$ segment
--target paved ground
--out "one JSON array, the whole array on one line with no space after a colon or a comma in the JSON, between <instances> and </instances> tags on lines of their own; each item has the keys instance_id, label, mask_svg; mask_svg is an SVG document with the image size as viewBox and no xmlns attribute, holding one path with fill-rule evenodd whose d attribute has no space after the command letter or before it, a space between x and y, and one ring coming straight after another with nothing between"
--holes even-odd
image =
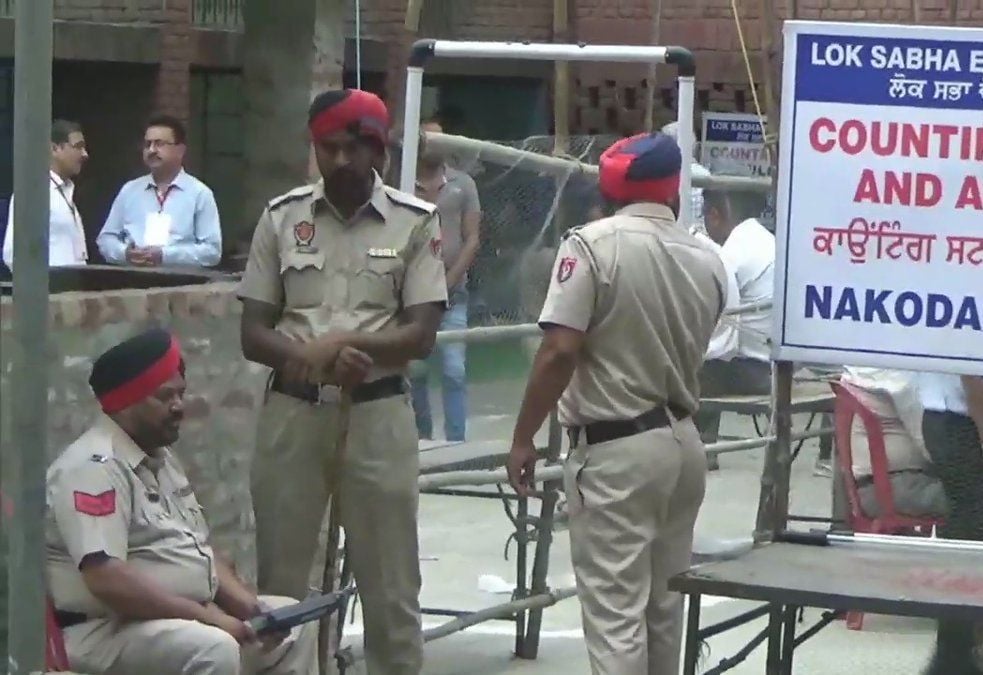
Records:
<instances>
[{"instance_id":1,"label":"paved ground","mask_svg":"<svg viewBox=\"0 0 983 675\"><path fill-rule=\"evenodd\" d=\"M513 563L502 558L510 528L498 501L426 496L421 501L421 550L424 585L422 599L424 606L473 610L506 601L515 577ZM487 623L427 645L425 674L432 675L494 675L510 673L576 674L589 672L580 629L578 602L573 598L545 611L541 650L537 661L517 661L511 657L513 646L511 623ZM805 675L874 674L915 675L926 662L934 635L930 622L884 617L868 617L863 632L850 632L838 621L797 652L795 672ZM707 496L698 526L698 535L731 538L747 537L753 528L758 497L762 452L758 450L721 457L721 470L710 476ZM509 439L512 420L522 392L523 382L482 384L471 388L471 439ZM793 470L791 511L803 515L828 515L830 480L811 475L818 447L815 441L807 444ZM711 640L703 667L710 667L739 650L765 623L758 622ZM550 586L560 587L573 585L566 533L557 534L551 557ZM709 597L704 601L703 622L716 622L751 608L749 603ZM759 648L747 661L729 672L741 675L764 672L764 652ZM754 432L749 421L725 415L723 433L750 435ZM479 578L485 574L504 581L505 594L479 590ZM361 626L357 622L345 630L350 639L358 639ZM807 611L805 626L819 618L818 610ZM426 617L426 627L441 624L441 617Z\"/></svg>"}]
</instances>

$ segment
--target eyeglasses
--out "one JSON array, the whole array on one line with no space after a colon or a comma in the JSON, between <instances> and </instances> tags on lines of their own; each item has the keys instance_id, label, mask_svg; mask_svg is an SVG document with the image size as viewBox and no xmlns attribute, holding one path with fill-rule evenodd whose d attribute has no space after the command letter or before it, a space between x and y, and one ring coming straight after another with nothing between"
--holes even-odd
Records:
<instances>
[{"instance_id":1,"label":"eyeglasses","mask_svg":"<svg viewBox=\"0 0 983 675\"><path fill-rule=\"evenodd\" d=\"M156 149L169 146L174 146L178 144L174 142L158 139L151 140L145 140L143 143L143 149Z\"/></svg>"}]
</instances>

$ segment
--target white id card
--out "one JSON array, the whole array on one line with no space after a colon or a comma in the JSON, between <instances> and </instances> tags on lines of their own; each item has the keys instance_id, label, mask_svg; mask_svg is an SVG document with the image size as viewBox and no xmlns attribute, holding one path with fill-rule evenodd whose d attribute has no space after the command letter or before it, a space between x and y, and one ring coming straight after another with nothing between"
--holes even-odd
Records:
<instances>
[{"instance_id":1,"label":"white id card","mask_svg":"<svg viewBox=\"0 0 983 675\"><path fill-rule=\"evenodd\" d=\"M146 219L144 227L143 247L162 247L168 245L170 237L171 226L172 220L171 215L164 213L148 213Z\"/></svg>"}]
</instances>

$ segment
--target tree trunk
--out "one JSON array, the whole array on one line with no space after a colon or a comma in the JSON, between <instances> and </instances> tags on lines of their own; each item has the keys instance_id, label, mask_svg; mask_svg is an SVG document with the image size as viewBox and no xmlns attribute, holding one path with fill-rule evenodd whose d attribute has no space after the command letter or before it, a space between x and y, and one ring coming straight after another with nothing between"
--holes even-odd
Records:
<instances>
[{"instance_id":1,"label":"tree trunk","mask_svg":"<svg viewBox=\"0 0 983 675\"><path fill-rule=\"evenodd\" d=\"M256 223L266 203L272 198L308 181L312 176L311 154L306 125L308 108L313 93L342 86L346 3L341 0L295 0L273 3L268 0L245 0L244 7L243 74L246 105L244 128L245 138L244 222L226 224L225 235L239 243L242 253L247 249Z\"/></svg>"}]
</instances>

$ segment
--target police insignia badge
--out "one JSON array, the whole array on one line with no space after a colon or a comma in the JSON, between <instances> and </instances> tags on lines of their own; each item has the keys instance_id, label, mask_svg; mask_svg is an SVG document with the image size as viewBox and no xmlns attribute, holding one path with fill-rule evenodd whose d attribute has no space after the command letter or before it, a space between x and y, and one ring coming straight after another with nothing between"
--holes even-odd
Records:
<instances>
[{"instance_id":1,"label":"police insignia badge","mask_svg":"<svg viewBox=\"0 0 983 675\"><path fill-rule=\"evenodd\" d=\"M565 257L560 260L557 272L557 281L560 283L567 281L572 275L578 261L576 258L569 257Z\"/></svg>"},{"instance_id":2,"label":"police insignia badge","mask_svg":"<svg viewBox=\"0 0 983 675\"><path fill-rule=\"evenodd\" d=\"M435 257L440 257L442 249L442 244L441 239L435 237L431 239L429 245L431 253Z\"/></svg>"},{"instance_id":3,"label":"police insignia badge","mask_svg":"<svg viewBox=\"0 0 983 675\"><path fill-rule=\"evenodd\" d=\"M301 221L294 226L294 232L296 244L298 248L309 248L315 235L315 227L310 221Z\"/></svg>"}]
</instances>

